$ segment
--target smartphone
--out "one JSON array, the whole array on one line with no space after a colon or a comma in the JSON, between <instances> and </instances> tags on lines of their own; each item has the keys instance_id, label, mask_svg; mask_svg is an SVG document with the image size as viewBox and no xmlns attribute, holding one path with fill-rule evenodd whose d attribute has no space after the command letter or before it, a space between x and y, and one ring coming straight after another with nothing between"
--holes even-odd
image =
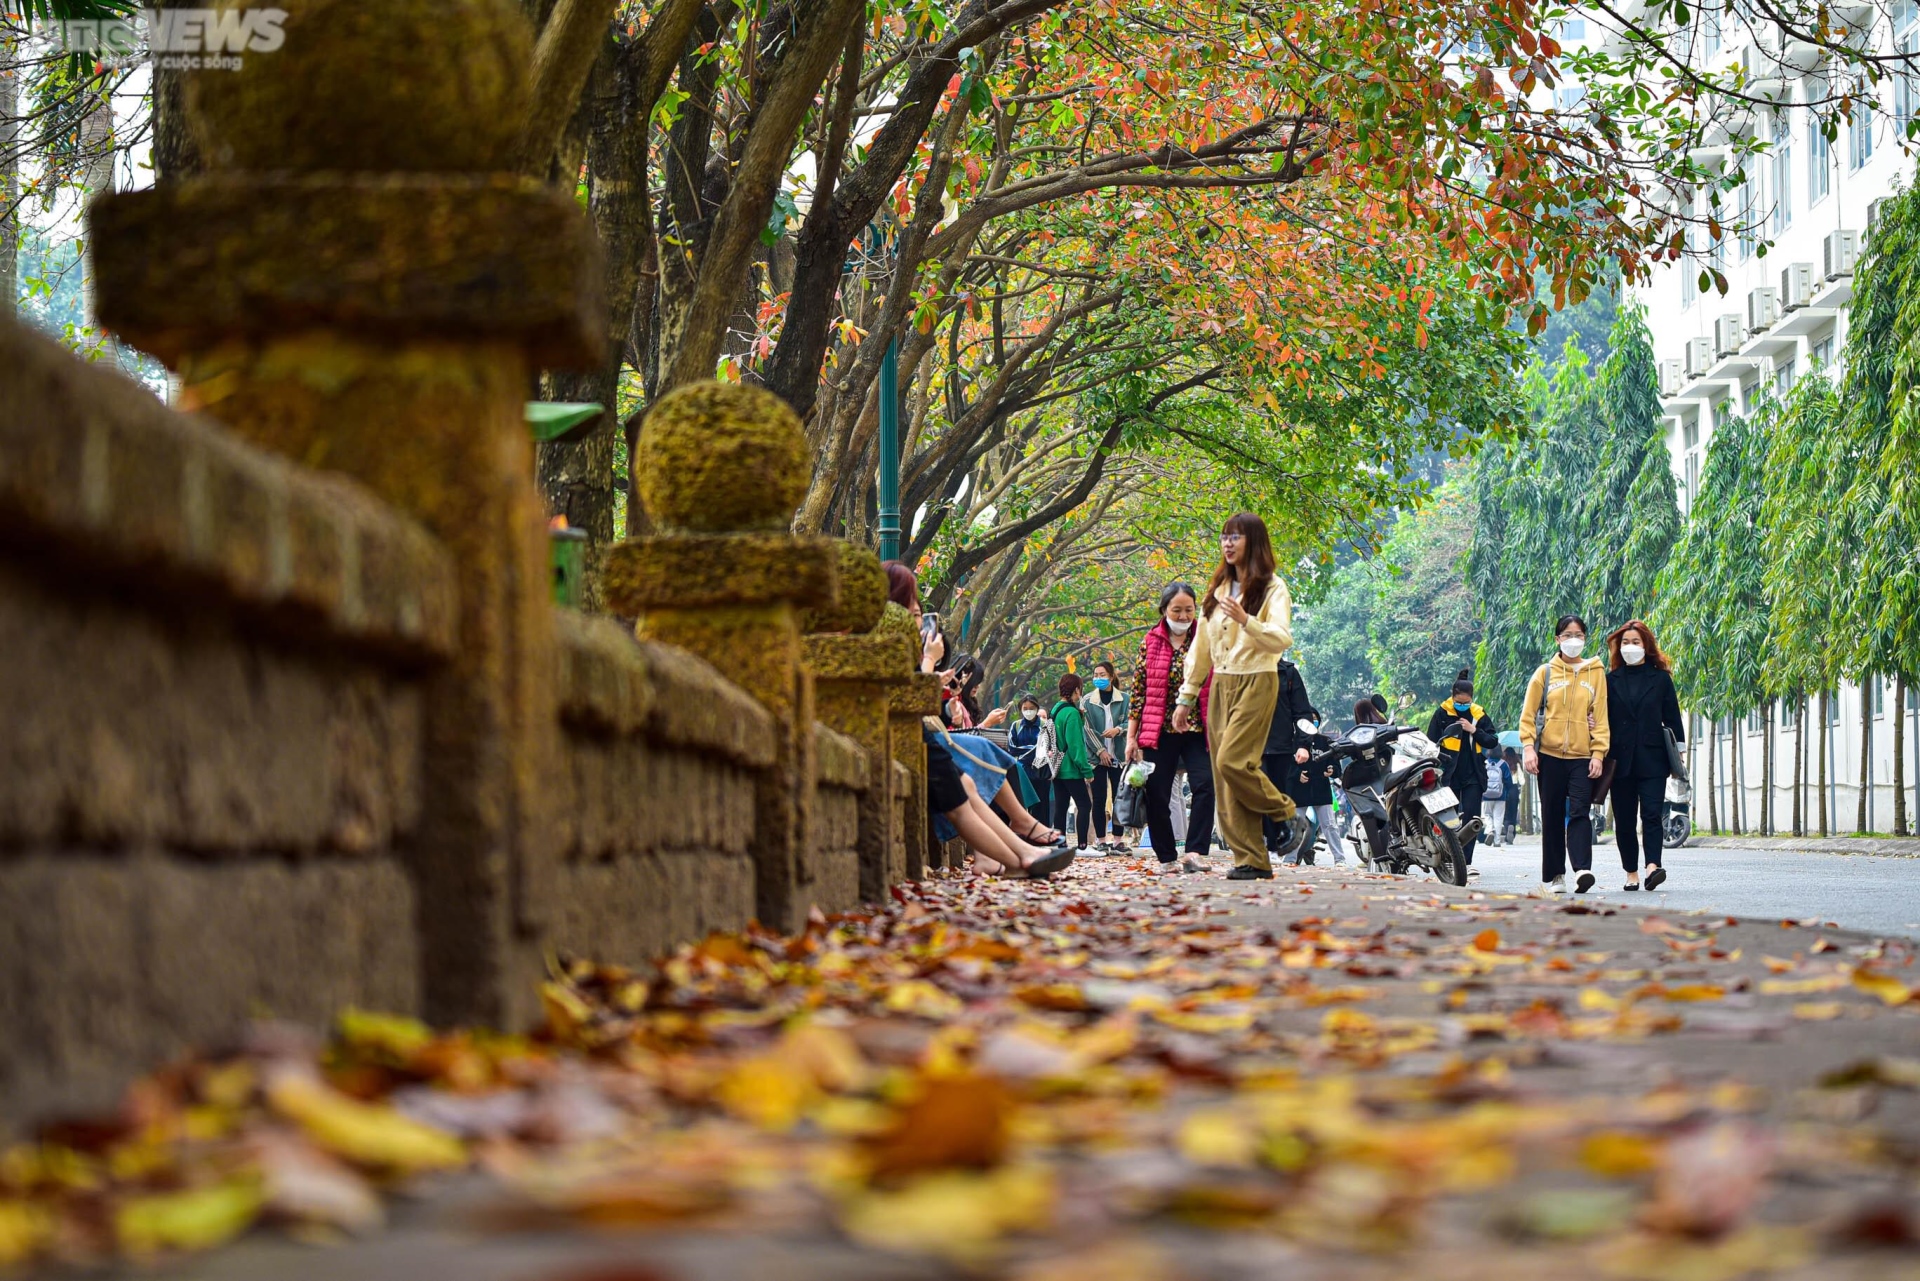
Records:
<instances>
[{"instance_id":1,"label":"smartphone","mask_svg":"<svg viewBox=\"0 0 1920 1281\"><path fill-rule=\"evenodd\" d=\"M923 639L923 644L930 643L939 631L939 618L936 612L928 611L922 614L921 627L921 632Z\"/></svg>"}]
</instances>

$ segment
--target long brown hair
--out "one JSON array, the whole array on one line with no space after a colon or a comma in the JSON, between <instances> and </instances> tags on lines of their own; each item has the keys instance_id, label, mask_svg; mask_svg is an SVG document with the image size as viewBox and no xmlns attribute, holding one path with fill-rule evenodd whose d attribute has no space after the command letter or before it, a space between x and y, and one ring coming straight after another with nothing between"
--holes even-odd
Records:
<instances>
[{"instance_id":1,"label":"long brown hair","mask_svg":"<svg viewBox=\"0 0 1920 1281\"><path fill-rule=\"evenodd\" d=\"M1209 618L1230 580L1238 579L1241 589L1240 604L1251 614L1258 614L1275 577L1277 565L1267 526L1259 516L1250 512L1242 512L1231 517L1223 524L1222 535L1239 534L1245 537L1241 566L1245 576L1239 576L1223 556L1212 577L1202 612Z\"/></svg>"},{"instance_id":2,"label":"long brown hair","mask_svg":"<svg viewBox=\"0 0 1920 1281\"><path fill-rule=\"evenodd\" d=\"M1610 656L1610 670L1620 670L1625 665L1621 653L1621 637L1629 630L1638 631L1644 640L1649 663L1662 671L1672 672L1672 664L1659 645L1653 630L1644 621L1632 619L1607 635L1606 640Z\"/></svg>"}]
</instances>

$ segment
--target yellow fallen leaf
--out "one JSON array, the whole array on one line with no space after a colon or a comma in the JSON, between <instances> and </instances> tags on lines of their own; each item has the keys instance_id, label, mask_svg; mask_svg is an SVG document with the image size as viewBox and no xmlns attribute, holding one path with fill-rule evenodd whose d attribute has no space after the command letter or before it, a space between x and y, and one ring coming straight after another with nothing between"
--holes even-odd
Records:
<instances>
[{"instance_id":1,"label":"yellow fallen leaf","mask_svg":"<svg viewBox=\"0 0 1920 1281\"><path fill-rule=\"evenodd\" d=\"M1793 1018L1809 1021L1825 1021L1837 1018L1842 1014L1843 1006L1837 1002L1828 1002L1812 1003L1796 1003L1792 1008Z\"/></svg>"},{"instance_id":2,"label":"yellow fallen leaf","mask_svg":"<svg viewBox=\"0 0 1920 1281\"><path fill-rule=\"evenodd\" d=\"M0 1200L0 1268L13 1268L31 1259L52 1235L51 1219L40 1207L21 1201Z\"/></svg>"},{"instance_id":3,"label":"yellow fallen leaf","mask_svg":"<svg viewBox=\"0 0 1920 1281\"><path fill-rule=\"evenodd\" d=\"M1582 988L1579 994L1578 1002L1581 1009L1595 1011L1614 1011L1620 1007L1621 1001L1603 989L1595 987Z\"/></svg>"},{"instance_id":4,"label":"yellow fallen leaf","mask_svg":"<svg viewBox=\"0 0 1920 1281\"><path fill-rule=\"evenodd\" d=\"M1872 994L1888 1006L1898 1006L1904 1004L1912 998L1914 992L1905 983L1889 975L1868 969L1863 966L1852 970L1851 980L1854 987Z\"/></svg>"},{"instance_id":5,"label":"yellow fallen leaf","mask_svg":"<svg viewBox=\"0 0 1920 1281\"><path fill-rule=\"evenodd\" d=\"M1177 1146L1182 1156L1196 1165L1239 1169L1249 1169L1255 1165L1260 1146L1257 1133L1245 1113L1223 1109L1210 1109L1194 1113L1183 1121L1177 1135Z\"/></svg>"},{"instance_id":6,"label":"yellow fallen leaf","mask_svg":"<svg viewBox=\"0 0 1920 1281\"><path fill-rule=\"evenodd\" d=\"M887 993L884 1007L891 1013L906 1014L934 1021L944 1021L955 1018L964 1010L962 1001L926 980L910 980L893 986Z\"/></svg>"},{"instance_id":7,"label":"yellow fallen leaf","mask_svg":"<svg viewBox=\"0 0 1920 1281\"><path fill-rule=\"evenodd\" d=\"M182 1192L133 1199L118 1206L114 1218L115 1233L122 1249L131 1255L146 1256L170 1250L191 1251L209 1250L238 1236L256 1221L264 1203L264 1195L256 1180L245 1179Z\"/></svg>"},{"instance_id":8,"label":"yellow fallen leaf","mask_svg":"<svg viewBox=\"0 0 1920 1281\"><path fill-rule=\"evenodd\" d=\"M782 1133L793 1128L808 1109L820 1100L820 1092L807 1065L795 1056L767 1055L746 1059L733 1065L714 1088L714 1099L726 1112L770 1132Z\"/></svg>"},{"instance_id":9,"label":"yellow fallen leaf","mask_svg":"<svg viewBox=\"0 0 1920 1281\"><path fill-rule=\"evenodd\" d=\"M1672 985L1665 987L1660 994L1665 999L1672 1002L1693 1002L1710 1001L1723 999L1726 994L1725 989L1718 985L1697 983Z\"/></svg>"},{"instance_id":10,"label":"yellow fallen leaf","mask_svg":"<svg viewBox=\"0 0 1920 1281\"><path fill-rule=\"evenodd\" d=\"M319 1147L362 1166L404 1174L463 1166L467 1160L464 1146L448 1133L408 1117L392 1108L356 1101L307 1076L287 1072L269 1085L266 1097L275 1112L297 1124Z\"/></svg>"},{"instance_id":11,"label":"yellow fallen leaf","mask_svg":"<svg viewBox=\"0 0 1920 1281\"><path fill-rule=\"evenodd\" d=\"M932 1254L964 1262L976 1262L988 1254L1009 1233L1043 1231L1052 1221L1055 1193L1052 1175L1042 1167L1022 1166L980 1174L953 1172L922 1176L898 1190L873 1190L858 1196L841 1208L842 1227L853 1240L872 1247L910 1254Z\"/></svg>"},{"instance_id":12,"label":"yellow fallen leaf","mask_svg":"<svg viewBox=\"0 0 1920 1281\"><path fill-rule=\"evenodd\" d=\"M1764 954L1761 959L1769 972L1778 974L1788 972L1795 968L1796 962L1790 959L1779 958Z\"/></svg>"},{"instance_id":13,"label":"yellow fallen leaf","mask_svg":"<svg viewBox=\"0 0 1920 1281\"><path fill-rule=\"evenodd\" d=\"M1225 1013L1206 1013L1182 1011L1170 1009L1156 1009L1150 1012L1156 1021L1179 1030L1202 1034L1218 1034L1245 1031L1252 1027L1255 1015L1250 1011L1236 1011Z\"/></svg>"},{"instance_id":14,"label":"yellow fallen leaf","mask_svg":"<svg viewBox=\"0 0 1920 1281\"><path fill-rule=\"evenodd\" d=\"M341 1040L357 1051L376 1053L390 1060L404 1063L433 1042L434 1034L425 1024L415 1019L349 1008L337 1017L336 1027Z\"/></svg>"},{"instance_id":15,"label":"yellow fallen leaf","mask_svg":"<svg viewBox=\"0 0 1920 1281\"><path fill-rule=\"evenodd\" d=\"M844 1031L815 1022L805 1022L790 1028L782 1038L778 1053L803 1065L822 1089L839 1093L860 1091L870 1076L870 1068L853 1039Z\"/></svg>"},{"instance_id":16,"label":"yellow fallen leaf","mask_svg":"<svg viewBox=\"0 0 1920 1281\"><path fill-rule=\"evenodd\" d=\"M1592 1172L1610 1178L1629 1178L1651 1173L1658 1167L1661 1147L1658 1141L1646 1135L1622 1131L1606 1131L1590 1135L1582 1142L1580 1157L1582 1164Z\"/></svg>"},{"instance_id":17,"label":"yellow fallen leaf","mask_svg":"<svg viewBox=\"0 0 1920 1281\"><path fill-rule=\"evenodd\" d=\"M1725 1281L1798 1269L1811 1257L1810 1243L1803 1230L1757 1225L1704 1244L1676 1237L1638 1233L1606 1242L1597 1249L1596 1258L1604 1274L1626 1281Z\"/></svg>"}]
</instances>

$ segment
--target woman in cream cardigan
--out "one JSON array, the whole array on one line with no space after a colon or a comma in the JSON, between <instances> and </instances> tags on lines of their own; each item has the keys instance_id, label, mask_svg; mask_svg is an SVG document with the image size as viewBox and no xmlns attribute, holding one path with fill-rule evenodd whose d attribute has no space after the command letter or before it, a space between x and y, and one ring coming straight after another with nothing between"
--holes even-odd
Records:
<instances>
[{"instance_id":1,"label":"woman in cream cardigan","mask_svg":"<svg viewBox=\"0 0 1920 1281\"><path fill-rule=\"evenodd\" d=\"M1190 732L1197 698L1211 675L1207 720L1219 826L1236 862L1229 880L1271 879L1273 874L1263 835L1262 817L1291 819L1296 805L1262 770L1262 757L1279 691L1278 662L1292 644L1290 595L1278 576L1268 529L1259 516L1242 512L1226 521L1221 537L1222 559L1201 607L1201 618L1186 660L1185 679L1174 715L1174 732Z\"/></svg>"}]
</instances>

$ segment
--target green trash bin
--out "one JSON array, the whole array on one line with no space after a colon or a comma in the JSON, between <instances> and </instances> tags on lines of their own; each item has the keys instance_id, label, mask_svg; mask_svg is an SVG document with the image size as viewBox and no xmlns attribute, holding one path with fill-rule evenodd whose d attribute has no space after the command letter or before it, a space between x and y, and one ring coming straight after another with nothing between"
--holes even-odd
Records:
<instances>
[{"instance_id":1,"label":"green trash bin","mask_svg":"<svg viewBox=\"0 0 1920 1281\"><path fill-rule=\"evenodd\" d=\"M584 590L585 560L588 537L587 531L575 528L555 528L550 531L552 558L554 600L564 607L578 609L582 605Z\"/></svg>"}]
</instances>

